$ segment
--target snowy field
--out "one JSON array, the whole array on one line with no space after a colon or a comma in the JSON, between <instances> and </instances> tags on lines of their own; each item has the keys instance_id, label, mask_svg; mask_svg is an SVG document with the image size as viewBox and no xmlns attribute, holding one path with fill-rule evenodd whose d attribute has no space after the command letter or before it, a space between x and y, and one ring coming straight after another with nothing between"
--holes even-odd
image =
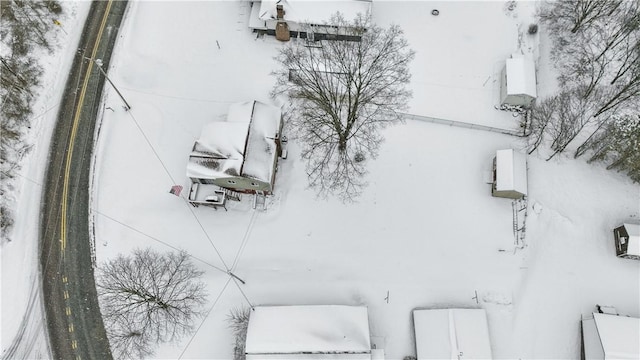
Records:
<instances>
[{"instance_id":1,"label":"snowy field","mask_svg":"<svg viewBox=\"0 0 640 360\"><path fill-rule=\"evenodd\" d=\"M211 311L191 338L158 349L157 358L228 359L232 354L233 338L225 320L230 309L248 305L245 298L227 276L210 265L230 268L247 283L241 287L252 305L337 304L368 306L372 340L392 360L416 354L410 311L416 307L481 307L487 310L493 355L497 358L579 358L579 317L592 311L596 303L615 305L621 313L640 317L640 262L615 258L611 229L619 223L640 218L640 188L623 176L567 157L548 162L529 156L529 207L525 249L515 251L510 200L491 197L485 177L496 149L524 146L516 137L414 121L387 129L379 158L369 164L368 187L358 203L346 205L336 200L320 201L306 186L306 177L296 144L290 142L289 158L280 162L275 191L266 211L253 211L248 198L242 203L229 202L228 212L201 207L192 210L183 199L168 194L172 184L188 185L185 174L188 155L204 124L224 117L230 103L255 99L267 102L274 79L268 75L275 66L272 59L282 44L269 37L257 39L247 28L249 8L246 2L142 2L130 3L109 74L133 108L126 113L116 93L108 88L101 120L94 179L94 209L98 262L141 246L170 251L170 246L187 250L206 273ZM495 111L499 83L496 77L504 58L518 49L518 26L528 26L534 4L521 2L513 12L505 11L506 2L373 2L373 20L381 24L399 23L417 55L412 65L414 98L409 113L512 129L516 120L508 113ZM549 93L554 83L539 83L539 91ZM549 69L539 69L545 79L552 78ZM441 10L438 18L430 15L432 7Z\"/></svg>"}]
</instances>

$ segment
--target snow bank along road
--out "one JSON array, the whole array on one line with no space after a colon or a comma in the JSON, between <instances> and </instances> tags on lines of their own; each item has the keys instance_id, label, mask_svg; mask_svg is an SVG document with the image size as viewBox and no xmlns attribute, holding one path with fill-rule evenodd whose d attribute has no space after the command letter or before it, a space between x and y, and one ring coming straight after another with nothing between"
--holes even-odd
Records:
<instances>
[{"instance_id":1,"label":"snow bank along road","mask_svg":"<svg viewBox=\"0 0 640 360\"><path fill-rule=\"evenodd\" d=\"M40 227L40 265L42 273L46 317L52 356L58 359L110 359L111 355L98 305L93 273L91 249L88 223L89 199L89 177L96 117L105 80L94 60L100 59L104 67L108 67L110 56L126 6L127 1L93 1L80 42L79 48L67 82L50 151Z\"/></svg>"}]
</instances>

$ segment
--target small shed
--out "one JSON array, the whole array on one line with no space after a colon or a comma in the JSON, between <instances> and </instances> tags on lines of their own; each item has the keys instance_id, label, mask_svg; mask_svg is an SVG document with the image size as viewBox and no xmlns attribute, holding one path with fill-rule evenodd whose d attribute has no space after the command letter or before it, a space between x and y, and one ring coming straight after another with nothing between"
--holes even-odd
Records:
<instances>
[{"instance_id":1,"label":"small shed","mask_svg":"<svg viewBox=\"0 0 640 360\"><path fill-rule=\"evenodd\" d=\"M640 224L632 223L624 223L613 230L615 241L616 253L618 257L640 260Z\"/></svg>"},{"instance_id":2,"label":"small shed","mask_svg":"<svg viewBox=\"0 0 640 360\"><path fill-rule=\"evenodd\" d=\"M600 313L593 313L593 318L582 319L582 337L583 343L584 359L640 359L640 319L636 318L623 316Z\"/></svg>"},{"instance_id":3,"label":"small shed","mask_svg":"<svg viewBox=\"0 0 640 360\"><path fill-rule=\"evenodd\" d=\"M537 97L536 80L535 65L533 60L518 54L514 54L511 58L507 59L501 75L501 96L500 100L501 104L517 106L530 107L532 103Z\"/></svg>"},{"instance_id":4,"label":"small shed","mask_svg":"<svg viewBox=\"0 0 640 360\"><path fill-rule=\"evenodd\" d=\"M517 152L513 149L497 150L493 163L492 196L499 197L518 199L527 195L527 164L525 155Z\"/></svg>"},{"instance_id":5,"label":"small shed","mask_svg":"<svg viewBox=\"0 0 640 360\"><path fill-rule=\"evenodd\" d=\"M256 306L250 315L245 345L246 360L277 359L295 359L299 360L318 359L371 360L372 356L367 307L357 306L328 305L307 305L303 306Z\"/></svg>"},{"instance_id":6,"label":"small shed","mask_svg":"<svg viewBox=\"0 0 640 360\"><path fill-rule=\"evenodd\" d=\"M271 194L274 188L278 157L282 155L282 116L280 108L256 100L231 104L225 121L217 121L205 125L199 138L195 143L190 154L186 172L192 183L189 198L192 203L206 203L206 197L211 195L219 187L239 192L250 193Z\"/></svg>"},{"instance_id":7,"label":"small shed","mask_svg":"<svg viewBox=\"0 0 640 360\"><path fill-rule=\"evenodd\" d=\"M492 355L486 314L483 309L417 309L413 311L413 316L416 344L417 360L436 359L453 359L457 360L464 359L491 359Z\"/></svg>"}]
</instances>

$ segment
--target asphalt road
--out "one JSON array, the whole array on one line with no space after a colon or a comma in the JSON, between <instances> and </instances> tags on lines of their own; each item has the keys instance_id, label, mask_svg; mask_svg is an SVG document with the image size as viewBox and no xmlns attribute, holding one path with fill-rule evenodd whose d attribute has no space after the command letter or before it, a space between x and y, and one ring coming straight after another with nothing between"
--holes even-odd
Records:
<instances>
[{"instance_id":1,"label":"asphalt road","mask_svg":"<svg viewBox=\"0 0 640 360\"><path fill-rule=\"evenodd\" d=\"M50 151L40 224L40 263L47 328L52 355L55 359L75 360L112 358L104 326L99 309L92 265L91 239L89 233L90 170L97 113L105 80L96 64L86 58L101 59L104 69L108 68L111 53L126 6L128 1L109 1L93 1L67 82Z\"/></svg>"}]
</instances>

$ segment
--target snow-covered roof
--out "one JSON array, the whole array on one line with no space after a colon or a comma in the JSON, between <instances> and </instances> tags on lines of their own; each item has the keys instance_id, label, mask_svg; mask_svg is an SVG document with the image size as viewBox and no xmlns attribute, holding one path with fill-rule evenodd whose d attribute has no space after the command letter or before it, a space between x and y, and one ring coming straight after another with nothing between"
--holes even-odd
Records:
<instances>
[{"instance_id":1,"label":"snow-covered roof","mask_svg":"<svg viewBox=\"0 0 640 360\"><path fill-rule=\"evenodd\" d=\"M275 20L277 17L276 5L279 4L283 5L284 15L284 20L293 22L320 25L330 22L331 18L336 12L340 12L346 20L352 20L356 18L359 13L364 15L370 12L372 0L332 0L328 1L308 0L262 0L259 12L259 18L263 20Z\"/></svg>"},{"instance_id":2,"label":"snow-covered roof","mask_svg":"<svg viewBox=\"0 0 640 360\"><path fill-rule=\"evenodd\" d=\"M245 144L249 127L249 123L213 122L204 126L199 139L195 143L187 165L187 176L192 178L211 179L233 176L237 176L241 173L242 164L244 160Z\"/></svg>"},{"instance_id":3,"label":"snow-covered roof","mask_svg":"<svg viewBox=\"0 0 640 360\"><path fill-rule=\"evenodd\" d=\"M242 171L243 175L270 183L274 168L273 164L277 157L277 152L275 139L279 132L281 119L281 110L277 107L256 101L254 103L251 123L248 135L245 159ZM251 108L250 104L245 108Z\"/></svg>"},{"instance_id":4,"label":"snow-covered roof","mask_svg":"<svg viewBox=\"0 0 640 360\"><path fill-rule=\"evenodd\" d=\"M585 357L589 359L640 359L640 318L636 318L614 315L598 313L593 313L593 319L589 319L583 320L583 338L585 346Z\"/></svg>"},{"instance_id":5,"label":"snow-covered roof","mask_svg":"<svg viewBox=\"0 0 640 360\"><path fill-rule=\"evenodd\" d=\"M520 56L514 55L512 57L506 60L507 94L510 95L528 95L535 99L537 95L536 84L535 64L532 60L521 55Z\"/></svg>"},{"instance_id":6,"label":"snow-covered roof","mask_svg":"<svg viewBox=\"0 0 640 360\"><path fill-rule=\"evenodd\" d=\"M627 254L640 256L640 224L623 223L623 225L628 233L629 237L628 241Z\"/></svg>"},{"instance_id":7,"label":"snow-covered roof","mask_svg":"<svg viewBox=\"0 0 640 360\"><path fill-rule=\"evenodd\" d=\"M492 357L488 328L485 311L481 309L427 309L413 311L417 355L417 359L491 359Z\"/></svg>"},{"instance_id":8,"label":"snow-covered roof","mask_svg":"<svg viewBox=\"0 0 640 360\"><path fill-rule=\"evenodd\" d=\"M496 151L496 191L512 191L514 190L524 195L527 195L527 174L526 159L524 155L517 152L512 149L506 149Z\"/></svg>"},{"instance_id":9,"label":"snow-covered roof","mask_svg":"<svg viewBox=\"0 0 640 360\"><path fill-rule=\"evenodd\" d=\"M195 143L187 165L187 176L191 178L210 179L233 176L244 176L270 183L274 169L273 165L277 155L275 138L279 131L281 120L280 108L256 101L231 104L226 120L209 123L203 127L200 137Z\"/></svg>"},{"instance_id":10,"label":"snow-covered roof","mask_svg":"<svg viewBox=\"0 0 640 360\"><path fill-rule=\"evenodd\" d=\"M361 358L370 359L371 348L367 308L358 306L326 305L313 305L309 306L257 306L251 313L248 326L245 351L248 359L293 358L302 358L306 359L331 358L322 354L341 354L337 358L346 359ZM353 357L349 354L358 355Z\"/></svg>"}]
</instances>

